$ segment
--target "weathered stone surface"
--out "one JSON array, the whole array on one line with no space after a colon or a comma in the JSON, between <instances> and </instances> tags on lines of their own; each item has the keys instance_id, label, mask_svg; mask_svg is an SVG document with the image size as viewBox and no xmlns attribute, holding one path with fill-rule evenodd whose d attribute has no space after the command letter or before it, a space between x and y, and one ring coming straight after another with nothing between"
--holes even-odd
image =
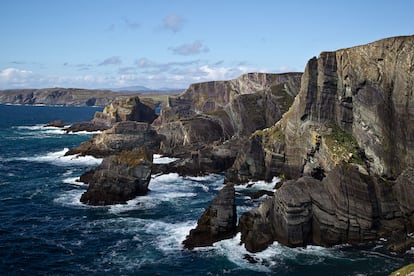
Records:
<instances>
[{"instance_id":1,"label":"weathered stone surface","mask_svg":"<svg viewBox=\"0 0 414 276\"><path fill-rule=\"evenodd\" d=\"M234 135L249 135L252 131L273 125L277 121L281 118L282 114L287 111L299 89L301 73L272 74L260 73L250 73L233 80L225 81L217 81L193 84L180 95L176 98L171 98L168 107L163 109L158 124L165 125L169 122L192 117L198 114L208 115L220 124L226 137L230 137Z\"/></svg>"},{"instance_id":2,"label":"weathered stone surface","mask_svg":"<svg viewBox=\"0 0 414 276\"><path fill-rule=\"evenodd\" d=\"M414 87L412 66L414 59L412 52L414 45L414 36L385 39L369 44L331 52L324 52L309 61L302 77L301 89L291 108L276 125L261 133L267 173L282 173L290 178L297 178L304 174L310 174L315 171L329 171L342 160L357 163L369 173L395 180L407 166L413 166L414 160L414 98L413 93ZM338 136L346 136L349 140L337 139ZM278 131L282 135L273 135Z\"/></svg>"},{"instance_id":3,"label":"weathered stone surface","mask_svg":"<svg viewBox=\"0 0 414 276\"><path fill-rule=\"evenodd\" d=\"M105 106L104 110L101 112L95 112L94 117L91 121L76 123L66 129L67 132L90 131L106 130L114 126L115 123L123 121L133 121L151 123L157 118L154 108L147 105L141 102L138 96L131 96L127 97L119 97L109 104Z\"/></svg>"},{"instance_id":4,"label":"weathered stone surface","mask_svg":"<svg viewBox=\"0 0 414 276\"><path fill-rule=\"evenodd\" d=\"M151 177L152 155L148 153L144 146L130 151L123 151L115 155L104 158L102 164L93 171L93 175L82 179L87 180L89 185L88 189L81 197L81 202L90 205L107 205L123 203L140 195L145 195L148 190L148 185Z\"/></svg>"},{"instance_id":5,"label":"weathered stone surface","mask_svg":"<svg viewBox=\"0 0 414 276\"><path fill-rule=\"evenodd\" d=\"M153 153L159 150L160 138L157 133L153 130L149 124L131 121L121 121L123 122L116 123L113 128L106 130L101 133L96 135L89 141L84 142L78 147L69 151L66 155L80 154L85 155L91 155L97 157L103 157L111 155L121 151L128 150L144 146Z\"/></svg>"},{"instance_id":6,"label":"weathered stone surface","mask_svg":"<svg viewBox=\"0 0 414 276\"><path fill-rule=\"evenodd\" d=\"M211 204L204 212L198 221L196 228L191 230L187 238L183 242L185 248L191 249L195 247L199 247L210 246L214 243L221 240L233 237L236 233L237 227L237 218L235 200L235 190L233 184L227 184L220 190L218 194L213 200Z\"/></svg>"},{"instance_id":7,"label":"weathered stone surface","mask_svg":"<svg viewBox=\"0 0 414 276\"><path fill-rule=\"evenodd\" d=\"M401 239L407 235L412 229L412 212L403 217L406 201L400 198L401 194L397 192L395 197L392 192L393 182L379 181L374 177L364 175L358 170L358 166L342 163L329 172L325 178L321 181L308 176L285 182L275 193L274 198L269 199L258 208L243 214L240 220L239 227L242 234L242 240L249 251L259 251L264 249L275 240L289 246L304 246L310 244L329 246L344 243L358 244L382 237L391 237L398 240L397 244L402 244ZM400 181L394 186L395 191L408 191L412 183Z\"/></svg>"}]
</instances>

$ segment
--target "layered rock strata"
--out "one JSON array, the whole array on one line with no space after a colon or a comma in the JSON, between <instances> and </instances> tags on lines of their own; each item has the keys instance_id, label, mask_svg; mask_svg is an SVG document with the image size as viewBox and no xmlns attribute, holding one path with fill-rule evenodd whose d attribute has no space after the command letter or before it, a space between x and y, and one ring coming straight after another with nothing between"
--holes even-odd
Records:
<instances>
[{"instance_id":1,"label":"layered rock strata","mask_svg":"<svg viewBox=\"0 0 414 276\"><path fill-rule=\"evenodd\" d=\"M189 234L183 242L185 248L191 249L195 247L199 247L210 246L214 243L221 240L233 237L236 233L237 229L237 219L235 199L235 190L233 184L228 184L223 187L212 201L211 205L206 209L198 221L196 228L191 230Z\"/></svg>"},{"instance_id":2,"label":"layered rock strata","mask_svg":"<svg viewBox=\"0 0 414 276\"><path fill-rule=\"evenodd\" d=\"M284 185L275 193L275 197L257 209L244 215L241 220L242 238L248 249L254 251L262 249L275 239L289 246L302 246L307 244L330 245L341 243L359 243L385 236L404 236L414 228L413 219L414 209L408 199L413 184L412 171L414 163L414 74L414 36L389 38L365 45L331 52L323 52L320 56L309 61L302 79L301 89L291 108L275 126L255 133L248 144L247 149L259 141L264 155L260 156L247 150L236 159L229 180L243 180L254 177L254 171L283 173L285 177L298 180ZM259 167L249 171L251 158L261 160Z\"/></svg>"}]
</instances>

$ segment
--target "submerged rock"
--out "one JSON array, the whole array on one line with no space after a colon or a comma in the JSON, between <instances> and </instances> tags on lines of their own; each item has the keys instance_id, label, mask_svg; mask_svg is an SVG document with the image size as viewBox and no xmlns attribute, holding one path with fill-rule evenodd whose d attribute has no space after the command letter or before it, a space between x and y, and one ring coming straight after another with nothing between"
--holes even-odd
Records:
<instances>
[{"instance_id":1,"label":"submerged rock","mask_svg":"<svg viewBox=\"0 0 414 276\"><path fill-rule=\"evenodd\" d=\"M235 190L233 184L227 184L220 190L218 194L213 200L211 204L204 212L197 223L197 227L191 230L189 234L183 242L185 248L191 249L197 247L211 246L215 242L233 237L236 233L237 229L237 218L235 200Z\"/></svg>"},{"instance_id":2,"label":"submerged rock","mask_svg":"<svg viewBox=\"0 0 414 276\"><path fill-rule=\"evenodd\" d=\"M89 185L88 189L81 197L81 202L90 205L107 205L123 203L140 195L145 195L148 191L148 187L151 176L152 154L149 154L145 147L141 147L130 151L125 151L105 158L100 166L93 170L92 175L87 173L87 177L81 178L87 180Z\"/></svg>"}]
</instances>

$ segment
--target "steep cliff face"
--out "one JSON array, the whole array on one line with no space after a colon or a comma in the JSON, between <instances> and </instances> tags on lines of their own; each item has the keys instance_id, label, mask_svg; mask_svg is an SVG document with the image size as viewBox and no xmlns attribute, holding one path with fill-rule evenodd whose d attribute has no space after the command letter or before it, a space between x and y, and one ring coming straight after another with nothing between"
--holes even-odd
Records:
<instances>
[{"instance_id":1,"label":"steep cliff face","mask_svg":"<svg viewBox=\"0 0 414 276\"><path fill-rule=\"evenodd\" d=\"M252 138L249 146L260 141L263 153L261 170L269 174L283 173L287 178L301 179L285 185L275 193L275 197L258 209L245 214L241 220L242 238L249 250L262 250L269 242L276 240L291 246L301 246L307 244L329 245L347 242L362 242L384 236L394 236L397 232L402 237L414 227L413 221L414 207L406 200L413 183L412 173L414 164L414 94L414 36L389 38L365 45L331 52L324 52L309 61L302 79L301 88L291 108L275 126L255 133ZM244 155L239 155L231 171L230 177L241 180L247 176L245 168L249 163L249 151L244 151ZM265 237L256 245L254 238ZM247 177L253 178L251 172Z\"/></svg>"},{"instance_id":2,"label":"steep cliff face","mask_svg":"<svg viewBox=\"0 0 414 276\"><path fill-rule=\"evenodd\" d=\"M226 140L233 136L244 136L249 135L255 130L271 126L280 119L283 113L287 111L299 89L301 73L272 74L260 73L250 73L233 80L225 81L208 82L193 84L177 98L170 98L168 107L164 109L157 123L158 129L161 133L170 132L171 127L169 123L175 124L180 120L187 120L197 115L203 114L204 120L210 120L212 125L219 125L223 134L222 139ZM180 141L172 140L167 143L181 146ZM179 137L180 134L175 135L173 134L168 137Z\"/></svg>"}]
</instances>

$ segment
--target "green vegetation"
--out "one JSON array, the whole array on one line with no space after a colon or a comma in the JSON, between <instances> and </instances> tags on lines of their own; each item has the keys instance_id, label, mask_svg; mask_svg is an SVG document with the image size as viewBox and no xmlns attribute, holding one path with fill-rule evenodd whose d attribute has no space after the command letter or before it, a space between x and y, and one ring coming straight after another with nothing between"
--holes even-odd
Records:
<instances>
[{"instance_id":1,"label":"green vegetation","mask_svg":"<svg viewBox=\"0 0 414 276\"><path fill-rule=\"evenodd\" d=\"M349 133L343 130L336 124L329 125L332 130L330 134L323 135L324 140L326 145L333 153L337 157L338 161L344 160L350 163L354 163L364 165L363 158L362 160L360 149L357 142L350 132Z\"/></svg>"},{"instance_id":2,"label":"green vegetation","mask_svg":"<svg viewBox=\"0 0 414 276\"><path fill-rule=\"evenodd\" d=\"M407 265L392 273L391 272L391 276L405 276L407 275L414 274L414 263Z\"/></svg>"},{"instance_id":3,"label":"green vegetation","mask_svg":"<svg viewBox=\"0 0 414 276\"><path fill-rule=\"evenodd\" d=\"M278 125L271 126L273 127L255 131L252 135L251 137L261 137L265 148L272 148L272 144L273 145L280 142L284 143L285 139L285 136L280 126Z\"/></svg>"},{"instance_id":4,"label":"green vegetation","mask_svg":"<svg viewBox=\"0 0 414 276\"><path fill-rule=\"evenodd\" d=\"M280 102L285 104L286 107L290 107L293 104L294 98L286 92L284 83L282 83L275 85L271 86L271 92L272 94L281 98L281 100Z\"/></svg>"}]
</instances>

